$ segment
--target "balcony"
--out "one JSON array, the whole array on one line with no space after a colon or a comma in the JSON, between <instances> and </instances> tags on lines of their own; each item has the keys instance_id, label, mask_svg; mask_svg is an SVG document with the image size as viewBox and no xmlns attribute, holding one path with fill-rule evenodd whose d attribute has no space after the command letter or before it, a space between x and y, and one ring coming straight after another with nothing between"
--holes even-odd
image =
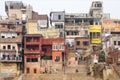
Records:
<instances>
[{"instance_id":1,"label":"balcony","mask_svg":"<svg viewBox=\"0 0 120 80\"><path fill-rule=\"evenodd\" d=\"M0 49L0 52L16 52L16 50L14 49L6 49L8 50L4 49Z\"/></svg>"},{"instance_id":2,"label":"balcony","mask_svg":"<svg viewBox=\"0 0 120 80\"><path fill-rule=\"evenodd\" d=\"M17 57L13 57L3 56L5 57L0 57L0 62L22 62L22 57L16 56Z\"/></svg>"},{"instance_id":3,"label":"balcony","mask_svg":"<svg viewBox=\"0 0 120 80\"><path fill-rule=\"evenodd\" d=\"M25 49L24 52L24 54L34 54L32 53L36 54L40 54L40 50L27 49Z\"/></svg>"},{"instance_id":4,"label":"balcony","mask_svg":"<svg viewBox=\"0 0 120 80\"><path fill-rule=\"evenodd\" d=\"M92 38L91 41L92 44L100 44L101 42L101 38Z\"/></svg>"},{"instance_id":5,"label":"balcony","mask_svg":"<svg viewBox=\"0 0 120 80\"><path fill-rule=\"evenodd\" d=\"M100 34L102 30L101 25L90 25L89 28L90 26L89 31L92 32L100 32Z\"/></svg>"},{"instance_id":6,"label":"balcony","mask_svg":"<svg viewBox=\"0 0 120 80\"><path fill-rule=\"evenodd\" d=\"M39 44L40 41L37 39L33 39L29 40L26 40L26 44Z\"/></svg>"},{"instance_id":7,"label":"balcony","mask_svg":"<svg viewBox=\"0 0 120 80\"><path fill-rule=\"evenodd\" d=\"M73 26L69 25L66 25L65 28L65 30L72 30L79 31L80 30L80 26L76 25L71 25Z\"/></svg>"}]
</instances>

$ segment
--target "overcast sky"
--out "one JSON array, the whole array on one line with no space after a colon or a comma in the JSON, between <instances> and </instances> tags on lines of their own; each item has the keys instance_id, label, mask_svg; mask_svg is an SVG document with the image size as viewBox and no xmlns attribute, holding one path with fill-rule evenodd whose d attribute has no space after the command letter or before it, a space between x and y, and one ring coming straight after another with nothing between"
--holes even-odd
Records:
<instances>
[{"instance_id":1,"label":"overcast sky","mask_svg":"<svg viewBox=\"0 0 120 80\"><path fill-rule=\"evenodd\" d=\"M40 14L49 14L51 10L52 11L61 11L65 10L66 13L88 13L91 5L92 1L96 1L94 0L18 0L21 1L26 4L31 4L33 6L33 10L39 13ZM106 13L110 13L112 19L113 18L120 19L120 0L98 0L103 2L103 12ZM9 1L7 0L0 0L0 15L5 16L6 16L5 9L4 5L5 1ZM17 0L12 0L15 1Z\"/></svg>"}]
</instances>

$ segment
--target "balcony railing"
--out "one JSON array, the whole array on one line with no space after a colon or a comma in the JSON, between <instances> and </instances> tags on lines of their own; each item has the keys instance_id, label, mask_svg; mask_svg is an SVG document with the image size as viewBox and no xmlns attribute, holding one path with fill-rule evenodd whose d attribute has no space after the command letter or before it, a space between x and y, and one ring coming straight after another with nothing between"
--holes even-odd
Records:
<instances>
[{"instance_id":1,"label":"balcony railing","mask_svg":"<svg viewBox=\"0 0 120 80\"><path fill-rule=\"evenodd\" d=\"M22 62L22 57L17 57L19 56L15 57L10 57L6 56L4 57L0 57L0 62Z\"/></svg>"},{"instance_id":2,"label":"balcony railing","mask_svg":"<svg viewBox=\"0 0 120 80\"><path fill-rule=\"evenodd\" d=\"M41 40L37 39L29 38L31 39L26 39L26 42L39 42Z\"/></svg>"},{"instance_id":3,"label":"balcony railing","mask_svg":"<svg viewBox=\"0 0 120 80\"><path fill-rule=\"evenodd\" d=\"M30 42L26 42L26 44L39 44L39 41L28 41Z\"/></svg>"},{"instance_id":4,"label":"balcony railing","mask_svg":"<svg viewBox=\"0 0 120 80\"><path fill-rule=\"evenodd\" d=\"M16 52L16 50L14 49L6 49L8 50L4 49L0 49L0 52Z\"/></svg>"},{"instance_id":5,"label":"balcony railing","mask_svg":"<svg viewBox=\"0 0 120 80\"><path fill-rule=\"evenodd\" d=\"M26 49L25 48L24 53L40 53L40 50L32 50Z\"/></svg>"}]
</instances>

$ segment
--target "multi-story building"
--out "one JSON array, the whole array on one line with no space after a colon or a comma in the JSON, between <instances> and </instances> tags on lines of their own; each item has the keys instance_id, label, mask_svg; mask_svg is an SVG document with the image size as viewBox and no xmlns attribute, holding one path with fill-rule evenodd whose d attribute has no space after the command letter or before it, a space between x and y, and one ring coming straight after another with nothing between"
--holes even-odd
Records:
<instances>
[{"instance_id":1,"label":"multi-story building","mask_svg":"<svg viewBox=\"0 0 120 80\"><path fill-rule=\"evenodd\" d=\"M81 13L70 13L72 14L67 13L65 16L65 24L66 38L68 37L69 38L73 38L73 39L77 37L88 37L89 33L89 23L90 25L89 21L92 21L87 17L90 17L89 14ZM70 36L72 37L69 37Z\"/></svg>"},{"instance_id":2,"label":"multi-story building","mask_svg":"<svg viewBox=\"0 0 120 80\"><path fill-rule=\"evenodd\" d=\"M55 28L55 29L59 29L59 31L60 35L58 35L62 38L65 36L64 33L65 19L65 11L53 11L51 12L50 13L50 22L51 26Z\"/></svg>"},{"instance_id":3,"label":"multi-story building","mask_svg":"<svg viewBox=\"0 0 120 80\"><path fill-rule=\"evenodd\" d=\"M24 72L26 73L35 74L39 74L40 72L40 57L41 53L40 55L41 51L41 43L40 45L41 41L42 35L37 34L29 35L28 34L24 36Z\"/></svg>"},{"instance_id":4,"label":"multi-story building","mask_svg":"<svg viewBox=\"0 0 120 80\"><path fill-rule=\"evenodd\" d=\"M1 67L0 65L1 69L2 67L1 72L5 73L3 72L7 72L11 71L11 74L19 75L21 71L22 55L23 54L22 49L22 24L16 23L15 22L17 21L6 20L2 20L0 23L0 61Z\"/></svg>"},{"instance_id":5,"label":"multi-story building","mask_svg":"<svg viewBox=\"0 0 120 80\"><path fill-rule=\"evenodd\" d=\"M90 31L89 29L90 35L90 39L92 44L101 44L102 32L102 25L101 27L102 23L102 19L103 11L102 2L98 1L94 1L94 3L93 1L90 9L90 14L93 18L92 24L90 24L90 29L89 27Z\"/></svg>"},{"instance_id":6,"label":"multi-story building","mask_svg":"<svg viewBox=\"0 0 120 80\"><path fill-rule=\"evenodd\" d=\"M86 38L90 37L90 40L92 44L99 44L101 43L102 31L102 27L101 29L102 25L101 27L102 19L103 11L102 6L102 2L98 1L94 1L91 6L90 11L89 13L80 13L68 14L70 13L66 14L65 15L65 35L67 36L65 36L68 42L67 43L71 42L71 40L74 45L75 41L74 39L77 37L88 37Z\"/></svg>"},{"instance_id":7,"label":"multi-story building","mask_svg":"<svg viewBox=\"0 0 120 80\"><path fill-rule=\"evenodd\" d=\"M42 65L41 68L45 67L45 68L49 70L48 72L50 72L51 71L52 73L52 69L58 70L61 71L63 67L63 64L67 57L67 52L65 46L65 40L61 38L48 38L50 39L46 38L43 38L42 41L42 45L41 46L42 50L41 61L47 61L45 62L49 61L49 64L46 63L46 65Z\"/></svg>"},{"instance_id":8,"label":"multi-story building","mask_svg":"<svg viewBox=\"0 0 120 80\"><path fill-rule=\"evenodd\" d=\"M64 61L66 57L65 44L64 45L65 41L66 40L59 38L53 38L49 39L47 38L43 38L42 35L38 34L27 34L26 36L25 34L24 43L24 69L25 73L33 74L37 74L45 72L45 69L47 69L51 67L55 69L59 69L62 70L62 64L63 64L62 60ZM49 63L50 61L51 63L47 65L47 63L42 64L44 63L42 62L47 62L49 59Z\"/></svg>"},{"instance_id":9,"label":"multi-story building","mask_svg":"<svg viewBox=\"0 0 120 80\"><path fill-rule=\"evenodd\" d=\"M28 19L32 19L32 7L29 5L27 5L27 6L22 3L22 1L6 1L5 4L5 10L7 14L9 19L20 19L18 20L24 19L24 20Z\"/></svg>"},{"instance_id":10,"label":"multi-story building","mask_svg":"<svg viewBox=\"0 0 120 80\"><path fill-rule=\"evenodd\" d=\"M120 49L120 39L119 41L120 37L120 32L111 32L112 38L111 42L112 40L111 44L116 48Z\"/></svg>"},{"instance_id":11,"label":"multi-story building","mask_svg":"<svg viewBox=\"0 0 120 80\"><path fill-rule=\"evenodd\" d=\"M57 29L58 28L59 29L63 29L64 27L65 15L65 11L59 11L55 12L50 12L50 22L51 26L55 27Z\"/></svg>"},{"instance_id":12,"label":"multi-story building","mask_svg":"<svg viewBox=\"0 0 120 80\"><path fill-rule=\"evenodd\" d=\"M64 39L56 38L58 39L53 39L52 44L52 59L54 67L53 65L53 67L58 70L62 70L63 64L65 62L67 53L66 54L65 44L65 40Z\"/></svg>"},{"instance_id":13,"label":"multi-story building","mask_svg":"<svg viewBox=\"0 0 120 80\"><path fill-rule=\"evenodd\" d=\"M112 32L116 31L116 32L120 31L120 27L119 29L120 25L120 20L117 19L105 18L104 17L102 25L104 34L110 34Z\"/></svg>"},{"instance_id":14,"label":"multi-story building","mask_svg":"<svg viewBox=\"0 0 120 80\"><path fill-rule=\"evenodd\" d=\"M119 36L120 32L119 34L120 28L119 29L120 24L120 20L108 18L104 18L103 21L102 25L103 29L103 36L102 40L103 44L103 49L106 53L106 55L108 55L109 49L110 47L114 48L118 48L119 49L120 42L119 41Z\"/></svg>"}]
</instances>

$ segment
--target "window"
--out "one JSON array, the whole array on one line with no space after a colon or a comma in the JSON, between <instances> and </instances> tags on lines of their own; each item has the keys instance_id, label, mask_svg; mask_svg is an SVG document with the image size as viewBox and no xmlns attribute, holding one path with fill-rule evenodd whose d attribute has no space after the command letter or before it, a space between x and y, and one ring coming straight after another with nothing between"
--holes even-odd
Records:
<instances>
[{"instance_id":1,"label":"window","mask_svg":"<svg viewBox=\"0 0 120 80\"><path fill-rule=\"evenodd\" d=\"M42 51L46 52L48 50L45 48L43 48Z\"/></svg>"},{"instance_id":2,"label":"window","mask_svg":"<svg viewBox=\"0 0 120 80\"><path fill-rule=\"evenodd\" d=\"M95 22L95 25L98 25L98 22Z\"/></svg>"},{"instance_id":3,"label":"window","mask_svg":"<svg viewBox=\"0 0 120 80\"><path fill-rule=\"evenodd\" d=\"M114 41L114 45L116 45L116 41Z\"/></svg>"},{"instance_id":4,"label":"window","mask_svg":"<svg viewBox=\"0 0 120 80\"><path fill-rule=\"evenodd\" d=\"M100 38L100 32L97 32L97 38Z\"/></svg>"},{"instance_id":5,"label":"window","mask_svg":"<svg viewBox=\"0 0 120 80\"><path fill-rule=\"evenodd\" d=\"M59 44L55 43L53 45L53 50L57 50L58 49L58 45Z\"/></svg>"},{"instance_id":6,"label":"window","mask_svg":"<svg viewBox=\"0 0 120 80\"><path fill-rule=\"evenodd\" d=\"M30 73L30 69L28 67L26 70L26 73Z\"/></svg>"},{"instance_id":7,"label":"window","mask_svg":"<svg viewBox=\"0 0 120 80\"><path fill-rule=\"evenodd\" d=\"M64 43L60 43L60 50L64 50Z\"/></svg>"},{"instance_id":8,"label":"window","mask_svg":"<svg viewBox=\"0 0 120 80\"><path fill-rule=\"evenodd\" d=\"M74 31L73 34L74 35L78 35L78 32Z\"/></svg>"},{"instance_id":9,"label":"window","mask_svg":"<svg viewBox=\"0 0 120 80\"><path fill-rule=\"evenodd\" d=\"M38 72L36 71L38 70L34 69L34 73Z\"/></svg>"},{"instance_id":10,"label":"window","mask_svg":"<svg viewBox=\"0 0 120 80\"><path fill-rule=\"evenodd\" d=\"M31 62L30 58L28 58L27 57L26 62Z\"/></svg>"},{"instance_id":11,"label":"window","mask_svg":"<svg viewBox=\"0 0 120 80\"><path fill-rule=\"evenodd\" d=\"M90 38L100 38L100 32L90 32Z\"/></svg>"},{"instance_id":12,"label":"window","mask_svg":"<svg viewBox=\"0 0 120 80\"><path fill-rule=\"evenodd\" d=\"M85 32L86 36L88 33L88 31L86 29Z\"/></svg>"},{"instance_id":13,"label":"window","mask_svg":"<svg viewBox=\"0 0 120 80\"><path fill-rule=\"evenodd\" d=\"M118 45L120 45L120 41L118 41Z\"/></svg>"},{"instance_id":14,"label":"window","mask_svg":"<svg viewBox=\"0 0 120 80\"><path fill-rule=\"evenodd\" d=\"M64 32L60 32L60 37L64 37Z\"/></svg>"},{"instance_id":15,"label":"window","mask_svg":"<svg viewBox=\"0 0 120 80\"><path fill-rule=\"evenodd\" d=\"M5 38L5 36L2 36L2 38Z\"/></svg>"},{"instance_id":16,"label":"window","mask_svg":"<svg viewBox=\"0 0 120 80\"><path fill-rule=\"evenodd\" d=\"M68 31L67 34L68 35L70 35Z\"/></svg>"},{"instance_id":17,"label":"window","mask_svg":"<svg viewBox=\"0 0 120 80\"><path fill-rule=\"evenodd\" d=\"M90 40L92 37L92 32L90 32Z\"/></svg>"},{"instance_id":18,"label":"window","mask_svg":"<svg viewBox=\"0 0 120 80\"><path fill-rule=\"evenodd\" d=\"M73 36L74 34L73 30L72 32L71 32Z\"/></svg>"},{"instance_id":19,"label":"window","mask_svg":"<svg viewBox=\"0 0 120 80\"><path fill-rule=\"evenodd\" d=\"M20 34L21 33L17 33L18 37Z\"/></svg>"},{"instance_id":20,"label":"window","mask_svg":"<svg viewBox=\"0 0 120 80\"><path fill-rule=\"evenodd\" d=\"M60 61L60 57L58 56L55 57L55 62L59 62Z\"/></svg>"},{"instance_id":21,"label":"window","mask_svg":"<svg viewBox=\"0 0 120 80\"><path fill-rule=\"evenodd\" d=\"M38 62L38 58L33 58L32 57L31 62Z\"/></svg>"},{"instance_id":22,"label":"window","mask_svg":"<svg viewBox=\"0 0 120 80\"><path fill-rule=\"evenodd\" d=\"M59 23L55 24L55 28L57 29L58 28L59 29L63 28L63 24L61 23L57 24Z\"/></svg>"},{"instance_id":23,"label":"window","mask_svg":"<svg viewBox=\"0 0 120 80\"><path fill-rule=\"evenodd\" d=\"M80 45L80 41L76 41L78 42L75 44Z\"/></svg>"},{"instance_id":24,"label":"window","mask_svg":"<svg viewBox=\"0 0 120 80\"><path fill-rule=\"evenodd\" d=\"M11 46L9 45L6 47L9 49L11 49Z\"/></svg>"},{"instance_id":25,"label":"window","mask_svg":"<svg viewBox=\"0 0 120 80\"><path fill-rule=\"evenodd\" d=\"M13 6L11 4L10 9L13 9Z\"/></svg>"},{"instance_id":26,"label":"window","mask_svg":"<svg viewBox=\"0 0 120 80\"><path fill-rule=\"evenodd\" d=\"M28 58L27 57L26 62L38 62L38 58Z\"/></svg>"},{"instance_id":27,"label":"window","mask_svg":"<svg viewBox=\"0 0 120 80\"><path fill-rule=\"evenodd\" d=\"M15 36L12 36L12 38L15 38Z\"/></svg>"},{"instance_id":28,"label":"window","mask_svg":"<svg viewBox=\"0 0 120 80\"><path fill-rule=\"evenodd\" d=\"M60 20L61 19L61 15L58 15L58 19Z\"/></svg>"},{"instance_id":29,"label":"window","mask_svg":"<svg viewBox=\"0 0 120 80\"><path fill-rule=\"evenodd\" d=\"M92 33L92 38L95 38L95 32Z\"/></svg>"},{"instance_id":30,"label":"window","mask_svg":"<svg viewBox=\"0 0 120 80\"><path fill-rule=\"evenodd\" d=\"M6 49L6 46L3 46L3 49Z\"/></svg>"},{"instance_id":31,"label":"window","mask_svg":"<svg viewBox=\"0 0 120 80\"><path fill-rule=\"evenodd\" d=\"M89 42L87 41L83 41L83 45L85 46L88 46L89 44Z\"/></svg>"},{"instance_id":32,"label":"window","mask_svg":"<svg viewBox=\"0 0 120 80\"><path fill-rule=\"evenodd\" d=\"M14 46L11 48L15 50L15 46Z\"/></svg>"}]
</instances>

